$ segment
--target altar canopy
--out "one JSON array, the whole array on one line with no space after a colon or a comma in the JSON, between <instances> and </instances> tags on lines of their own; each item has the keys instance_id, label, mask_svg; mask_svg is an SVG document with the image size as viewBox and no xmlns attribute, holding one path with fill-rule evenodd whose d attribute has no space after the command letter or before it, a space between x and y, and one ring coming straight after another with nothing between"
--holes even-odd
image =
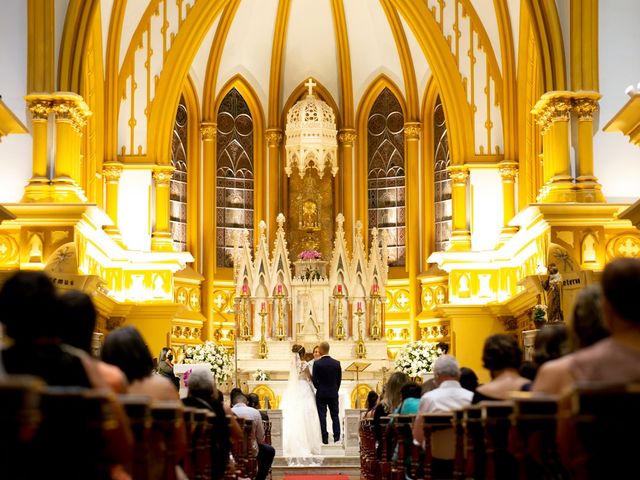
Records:
<instances>
[{"instance_id":1,"label":"altar canopy","mask_svg":"<svg viewBox=\"0 0 640 480\"><path fill-rule=\"evenodd\" d=\"M258 368L284 372L288 371L292 343L302 343L309 353L321 341L330 341L332 357L345 362L355 358L367 358L378 370L388 364L385 338L381 334L384 330L384 310L385 288L388 273L386 237L379 238L376 228L372 230L371 241L368 254L364 246L361 223L357 224L353 251L349 252L346 246L343 215L338 214L335 224L335 237L330 259L306 258L309 251L303 251L298 260L291 262L286 239L284 214L277 217L278 226L271 256L267 243L266 224L261 221L259 241L253 252L247 233L241 236L234 252L235 306L238 341L238 366L241 371L252 371Z\"/></svg>"}]
</instances>

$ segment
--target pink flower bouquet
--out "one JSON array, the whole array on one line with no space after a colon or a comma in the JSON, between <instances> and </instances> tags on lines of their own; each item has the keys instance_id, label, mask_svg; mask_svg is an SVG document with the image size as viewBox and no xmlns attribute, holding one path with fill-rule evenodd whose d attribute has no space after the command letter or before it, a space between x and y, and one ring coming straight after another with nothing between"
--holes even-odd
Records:
<instances>
[{"instance_id":1,"label":"pink flower bouquet","mask_svg":"<svg viewBox=\"0 0 640 480\"><path fill-rule=\"evenodd\" d=\"M321 258L322 254L319 252L315 250L303 250L297 257L301 260L317 260Z\"/></svg>"}]
</instances>

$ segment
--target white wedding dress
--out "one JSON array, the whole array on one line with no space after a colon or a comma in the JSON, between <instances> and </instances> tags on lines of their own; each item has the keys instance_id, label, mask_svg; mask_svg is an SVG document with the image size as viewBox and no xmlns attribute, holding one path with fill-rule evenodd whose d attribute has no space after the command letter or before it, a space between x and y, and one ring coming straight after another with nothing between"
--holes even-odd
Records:
<instances>
[{"instance_id":1,"label":"white wedding dress","mask_svg":"<svg viewBox=\"0 0 640 480\"><path fill-rule=\"evenodd\" d=\"M313 386L305 372L308 368L307 362L302 361L296 353L292 353L289 380L281 402L281 407L283 419L283 454L290 466L301 465L307 466L312 465L320 465L322 461L321 453L322 439Z\"/></svg>"}]
</instances>

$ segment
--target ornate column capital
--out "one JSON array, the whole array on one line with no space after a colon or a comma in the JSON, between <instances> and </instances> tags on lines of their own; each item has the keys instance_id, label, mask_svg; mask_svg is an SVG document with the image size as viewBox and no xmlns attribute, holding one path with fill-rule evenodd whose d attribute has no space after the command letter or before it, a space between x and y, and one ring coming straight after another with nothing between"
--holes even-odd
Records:
<instances>
[{"instance_id":1,"label":"ornate column capital","mask_svg":"<svg viewBox=\"0 0 640 480\"><path fill-rule=\"evenodd\" d=\"M421 131L422 124L419 122L406 122L404 125L404 130L405 138L411 140L416 139L414 140L419 140Z\"/></svg>"},{"instance_id":2,"label":"ornate column capital","mask_svg":"<svg viewBox=\"0 0 640 480\"><path fill-rule=\"evenodd\" d=\"M117 183L122 175L123 167L121 163L114 162L112 163L106 163L103 165L102 174L105 179L109 182L113 182Z\"/></svg>"},{"instance_id":3,"label":"ornate column capital","mask_svg":"<svg viewBox=\"0 0 640 480\"><path fill-rule=\"evenodd\" d=\"M217 125L212 122L202 122L200 127L202 140L205 141L211 141L215 140L217 133Z\"/></svg>"},{"instance_id":4,"label":"ornate column capital","mask_svg":"<svg viewBox=\"0 0 640 480\"><path fill-rule=\"evenodd\" d=\"M152 175L156 186L169 186L171 178L172 178L172 174L175 168L172 166L159 166L154 168Z\"/></svg>"},{"instance_id":5,"label":"ornate column capital","mask_svg":"<svg viewBox=\"0 0 640 480\"><path fill-rule=\"evenodd\" d=\"M601 95L597 94L596 98L592 95L588 96L584 96L580 95L575 98L573 104L573 111L577 116L579 121L593 121L593 114L598 108L598 101Z\"/></svg>"},{"instance_id":6,"label":"ornate column capital","mask_svg":"<svg viewBox=\"0 0 640 480\"><path fill-rule=\"evenodd\" d=\"M513 182L518 173L518 164L514 162L505 161L500 163L498 169L500 174L503 181L507 182Z\"/></svg>"},{"instance_id":7,"label":"ornate column capital","mask_svg":"<svg viewBox=\"0 0 640 480\"><path fill-rule=\"evenodd\" d=\"M33 96L26 97L28 103L28 107L30 112L32 116L32 121L46 121L52 109L52 104L51 100L38 98Z\"/></svg>"},{"instance_id":8,"label":"ornate column capital","mask_svg":"<svg viewBox=\"0 0 640 480\"><path fill-rule=\"evenodd\" d=\"M546 134L554 121L568 121L573 104L573 92L563 91L553 91L543 94L531 111L536 121L541 129L541 134Z\"/></svg>"},{"instance_id":9,"label":"ornate column capital","mask_svg":"<svg viewBox=\"0 0 640 480\"><path fill-rule=\"evenodd\" d=\"M469 177L469 170L467 166L463 165L454 165L449 167L448 168L449 174L451 179L454 184L461 185L465 185Z\"/></svg>"},{"instance_id":10,"label":"ornate column capital","mask_svg":"<svg viewBox=\"0 0 640 480\"><path fill-rule=\"evenodd\" d=\"M346 128L340 130L338 134L338 140L341 145L353 145L357 137L355 129Z\"/></svg>"},{"instance_id":11,"label":"ornate column capital","mask_svg":"<svg viewBox=\"0 0 640 480\"><path fill-rule=\"evenodd\" d=\"M267 143L268 147L279 147L283 139L283 135L282 130L277 128L267 129L265 133L265 139Z\"/></svg>"}]
</instances>

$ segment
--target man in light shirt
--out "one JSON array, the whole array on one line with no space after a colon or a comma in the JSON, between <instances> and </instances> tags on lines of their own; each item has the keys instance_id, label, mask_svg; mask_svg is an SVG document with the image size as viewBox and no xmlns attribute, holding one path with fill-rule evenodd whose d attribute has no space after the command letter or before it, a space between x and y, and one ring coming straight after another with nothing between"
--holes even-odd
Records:
<instances>
[{"instance_id":1,"label":"man in light shirt","mask_svg":"<svg viewBox=\"0 0 640 480\"><path fill-rule=\"evenodd\" d=\"M254 408L247 406L247 398L242 392L234 389L231 399L232 407L232 411L237 417L252 420L252 445L253 455L257 457L258 469L255 480L265 480L272 465L275 454L275 449L270 445L264 444L264 429L260 412Z\"/></svg>"},{"instance_id":2,"label":"man in light shirt","mask_svg":"<svg viewBox=\"0 0 640 480\"><path fill-rule=\"evenodd\" d=\"M443 355L436 360L433 368L434 378L437 388L426 393L421 397L418 415L432 413L447 413L466 406L470 404L473 397L473 392L462 388L459 381L460 375L460 367L458 362L453 356ZM432 433L431 446L433 458L433 473L441 472L445 476L452 473L455 448L455 440L453 428ZM414 424L413 430L414 442L424 447L424 422L419 415Z\"/></svg>"}]
</instances>

